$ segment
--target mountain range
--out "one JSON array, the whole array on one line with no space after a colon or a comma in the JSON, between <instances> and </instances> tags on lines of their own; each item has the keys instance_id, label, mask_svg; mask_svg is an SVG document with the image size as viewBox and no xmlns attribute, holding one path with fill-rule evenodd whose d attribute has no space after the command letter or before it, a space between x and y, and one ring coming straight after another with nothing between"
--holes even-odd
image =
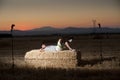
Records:
<instances>
[{"instance_id":1,"label":"mountain range","mask_svg":"<svg viewBox=\"0 0 120 80\"><path fill-rule=\"evenodd\" d=\"M60 28L54 28L50 26L46 26L46 27L32 29L30 30L20 31L22 30L15 30L13 31L13 35L18 36L23 36L38 35L46 35L61 34L83 34L98 33L120 33L120 28L110 28L106 27L98 28L78 28L74 27ZM0 31L0 34L10 34L10 31Z\"/></svg>"}]
</instances>

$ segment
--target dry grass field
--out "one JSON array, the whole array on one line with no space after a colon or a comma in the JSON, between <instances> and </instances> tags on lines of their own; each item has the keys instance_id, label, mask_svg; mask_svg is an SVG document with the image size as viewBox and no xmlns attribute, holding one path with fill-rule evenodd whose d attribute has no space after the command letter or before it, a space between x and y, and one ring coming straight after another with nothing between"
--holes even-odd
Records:
<instances>
[{"instance_id":1,"label":"dry grass field","mask_svg":"<svg viewBox=\"0 0 120 80\"><path fill-rule=\"evenodd\" d=\"M115 35L110 34L112 35L103 35L103 39L93 39L94 36L92 35L86 35L74 36L74 39L72 44L71 45L74 49L82 51L81 52L77 57L79 58L77 67L72 69L50 68L41 68L35 69L37 68L31 68L28 66L26 64L24 60L25 53L33 49L39 49L43 41L48 45L52 44L56 44L57 40L58 40L58 36L39 37L14 37L14 41L13 45L14 49L14 53L15 65L14 69L15 70L11 69L12 63L11 53L12 54L11 42L11 38L0 38L0 80L89 80L114 80L119 79L120 69L120 35L114 34ZM102 54L102 59L100 55L100 54Z\"/></svg>"}]
</instances>

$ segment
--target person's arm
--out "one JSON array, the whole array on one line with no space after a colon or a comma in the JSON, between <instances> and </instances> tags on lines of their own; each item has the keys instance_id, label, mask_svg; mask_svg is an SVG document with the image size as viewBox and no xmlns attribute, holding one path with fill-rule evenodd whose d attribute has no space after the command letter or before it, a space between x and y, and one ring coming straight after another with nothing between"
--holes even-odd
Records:
<instances>
[{"instance_id":1,"label":"person's arm","mask_svg":"<svg viewBox=\"0 0 120 80\"><path fill-rule=\"evenodd\" d=\"M41 48L40 51L41 52L43 52L45 50Z\"/></svg>"},{"instance_id":2,"label":"person's arm","mask_svg":"<svg viewBox=\"0 0 120 80\"><path fill-rule=\"evenodd\" d=\"M40 49L40 53L42 50L43 52L46 47L46 45L44 44L42 44Z\"/></svg>"},{"instance_id":3,"label":"person's arm","mask_svg":"<svg viewBox=\"0 0 120 80\"><path fill-rule=\"evenodd\" d=\"M72 50L72 49L69 44L68 42L65 42L66 47L70 50Z\"/></svg>"}]
</instances>

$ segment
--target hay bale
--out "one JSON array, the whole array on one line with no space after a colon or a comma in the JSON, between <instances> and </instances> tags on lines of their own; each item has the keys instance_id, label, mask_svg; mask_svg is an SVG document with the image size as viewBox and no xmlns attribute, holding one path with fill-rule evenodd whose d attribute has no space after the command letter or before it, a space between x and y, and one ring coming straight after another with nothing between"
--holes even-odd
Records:
<instances>
[{"instance_id":1,"label":"hay bale","mask_svg":"<svg viewBox=\"0 0 120 80\"><path fill-rule=\"evenodd\" d=\"M56 52L58 51L53 52L49 52L45 51L46 52L41 52L38 50L32 50L28 52L27 52L25 56L25 61L27 64L28 65L36 68L40 67L47 68L47 67L52 68L73 68L77 66L77 53L74 51L67 50L63 51L60 51Z\"/></svg>"}]
</instances>

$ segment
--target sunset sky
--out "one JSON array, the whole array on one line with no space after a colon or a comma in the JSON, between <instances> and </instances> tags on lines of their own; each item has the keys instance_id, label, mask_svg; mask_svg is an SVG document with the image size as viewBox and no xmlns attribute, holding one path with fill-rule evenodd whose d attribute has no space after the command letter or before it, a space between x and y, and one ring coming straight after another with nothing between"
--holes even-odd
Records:
<instances>
[{"instance_id":1,"label":"sunset sky","mask_svg":"<svg viewBox=\"0 0 120 80\"><path fill-rule=\"evenodd\" d=\"M58 28L62 28L70 26L81 27L93 27L92 20L96 19L97 23L101 23L102 26L107 27L120 27L120 0L0 0L0 30L9 30L12 23L13 25L13 22L16 26L15 29L24 30L25 30L42 27L45 26L52 26Z\"/></svg>"}]
</instances>

